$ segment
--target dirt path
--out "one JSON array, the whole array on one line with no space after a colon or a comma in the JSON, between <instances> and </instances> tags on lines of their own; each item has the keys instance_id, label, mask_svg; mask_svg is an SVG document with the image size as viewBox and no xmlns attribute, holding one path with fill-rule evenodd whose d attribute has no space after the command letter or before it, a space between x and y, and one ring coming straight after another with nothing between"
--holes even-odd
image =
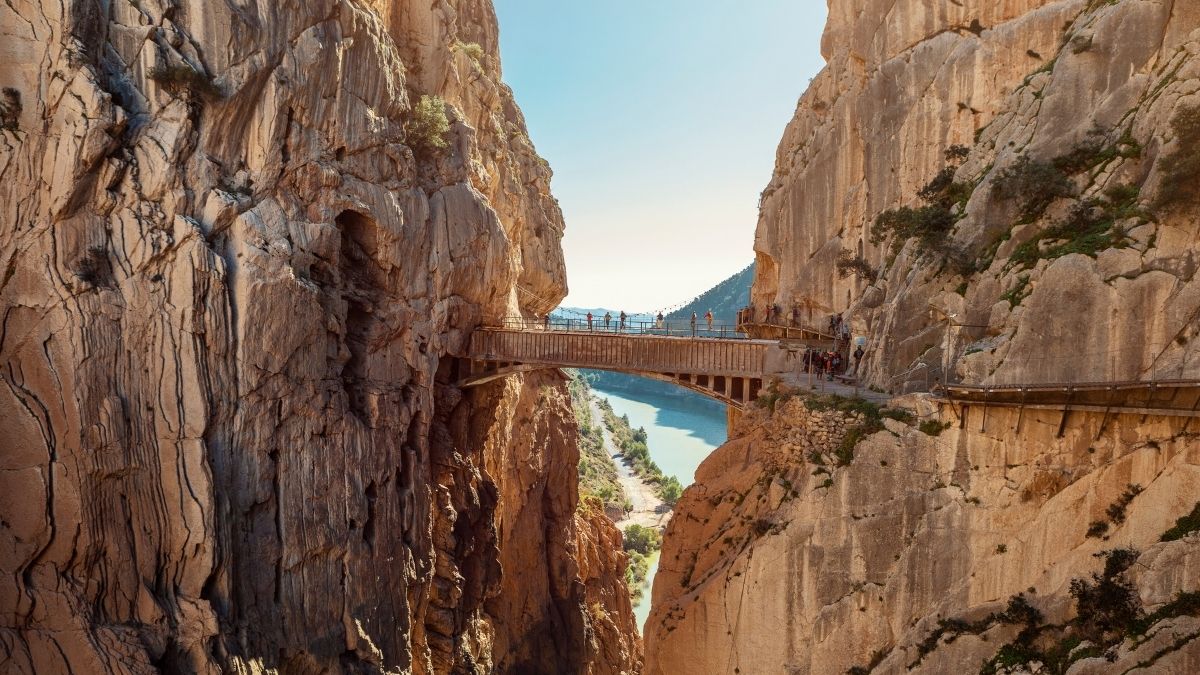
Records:
<instances>
[{"instance_id":1,"label":"dirt path","mask_svg":"<svg viewBox=\"0 0 1200 675\"><path fill-rule=\"evenodd\" d=\"M594 394L590 401L593 419L601 429L605 452L612 458L617 469L618 479L632 505L632 510L622 519L614 522L618 528L624 529L628 524L637 524L662 530L670 516L670 511L657 495L653 486L640 479L619 453L619 449L603 421L603 413L598 406L598 399Z\"/></svg>"}]
</instances>

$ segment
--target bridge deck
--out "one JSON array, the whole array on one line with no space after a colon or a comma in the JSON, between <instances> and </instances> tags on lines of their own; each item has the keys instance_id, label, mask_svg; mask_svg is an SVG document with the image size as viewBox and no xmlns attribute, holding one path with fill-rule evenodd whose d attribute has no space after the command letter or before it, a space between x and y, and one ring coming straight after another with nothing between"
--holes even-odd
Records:
<instances>
[{"instance_id":1,"label":"bridge deck","mask_svg":"<svg viewBox=\"0 0 1200 675\"><path fill-rule=\"evenodd\" d=\"M590 368L670 374L694 374L761 377L765 369L765 359L768 349L777 343L759 340L668 337L649 335L591 334L579 332L483 329L473 332L466 358L479 361L506 362L564 367Z\"/></svg>"},{"instance_id":2,"label":"bridge deck","mask_svg":"<svg viewBox=\"0 0 1200 675\"><path fill-rule=\"evenodd\" d=\"M460 355L467 364L462 380L463 385L478 384L509 373L539 368L562 367L600 369L643 375L676 383L713 397L730 405L739 406L757 397L767 368L767 354L778 342L763 340L674 337L646 334L638 335L540 330L520 330L482 328L472 334L466 353Z\"/></svg>"}]
</instances>

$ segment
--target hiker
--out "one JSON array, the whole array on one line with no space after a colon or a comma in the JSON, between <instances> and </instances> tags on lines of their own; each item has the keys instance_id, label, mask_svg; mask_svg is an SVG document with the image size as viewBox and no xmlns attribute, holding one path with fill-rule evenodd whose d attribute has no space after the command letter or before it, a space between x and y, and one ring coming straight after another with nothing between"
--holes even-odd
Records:
<instances>
[{"instance_id":1,"label":"hiker","mask_svg":"<svg viewBox=\"0 0 1200 675\"><path fill-rule=\"evenodd\" d=\"M690 323L692 336L695 337L696 333L697 315L694 310L691 315Z\"/></svg>"},{"instance_id":2,"label":"hiker","mask_svg":"<svg viewBox=\"0 0 1200 675\"><path fill-rule=\"evenodd\" d=\"M835 315L830 315L828 321L828 331L830 335L836 335L836 324L837 326Z\"/></svg>"},{"instance_id":3,"label":"hiker","mask_svg":"<svg viewBox=\"0 0 1200 675\"><path fill-rule=\"evenodd\" d=\"M620 330L624 331L626 327L627 316L625 312L621 311L619 316L620 324Z\"/></svg>"},{"instance_id":4,"label":"hiker","mask_svg":"<svg viewBox=\"0 0 1200 675\"><path fill-rule=\"evenodd\" d=\"M843 324L843 320L841 314L836 315L835 329L834 334L839 336L842 332Z\"/></svg>"},{"instance_id":5,"label":"hiker","mask_svg":"<svg viewBox=\"0 0 1200 675\"><path fill-rule=\"evenodd\" d=\"M827 351L824 355L824 364L823 362L825 376L827 381L833 381L833 360L834 356L832 351Z\"/></svg>"},{"instance_id":6,"label":"hiker","mask_svg":"<svg viewBox=\"0 0 1200 675\"><path fill-rule=\"evenodd\" d=\"M706 312L705 317L708 331L712 333L714 317L711 309Z\"/></svg>"},{"instance_id":7,"label":"hiker","mask_svg":"<svg viewBox=\"0 0 1200 675\"><path fill-rule=\"evenodd\" d=\"M586 315L586 319L589 331L591 331L593 326L593 314L589 311Z\"/></svg>"},{"instance_id":8,"label":"hiker","mask_svg":"<svg viewBox=\"0 0 1200 675\"><path fill-rule=\"evenodd\" d=\"M612 316L610 312L606 311L604 317L604 321L605 329L608 330L610 326L611 322Z\"/></svg>"},{"instance_id":9,"label":"hiker","mask_svg":"<svg viewBox=\"0 0 1200 675\"><path fill-rule=\"evenodd\" d=\"M843 370L842 368L843 358L841 354L836 351L833 356L832 361L833 374L840 374Z\"/></svg>"},{"instance_id":10,"label":"hiker","mask_svg":"<svg viewBox=\"0 0 1200 675\"><path fill-rule=\"evenodd\" d=\"M656 317L656 328L661 330L663 328L664 316L660 310Z\"/></svg>"},{"instance_id":11,"label":"hiker","mask_svg":"<svg viewBox=\"0 0 1200 675\"><path fill-rule=\"evenodd\" d=\"M856 375L860 373L861 361L865 353L861 345L859 345L853 353L853 355L855 362L855 371Z\"/></svg>"}]
</instances>

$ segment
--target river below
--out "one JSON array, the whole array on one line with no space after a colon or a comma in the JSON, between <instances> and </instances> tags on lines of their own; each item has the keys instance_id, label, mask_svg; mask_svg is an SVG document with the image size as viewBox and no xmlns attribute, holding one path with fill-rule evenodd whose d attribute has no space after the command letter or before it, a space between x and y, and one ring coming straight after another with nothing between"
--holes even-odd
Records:
<instances>
[{"instance_id":1,"label":"river below","mask_svg":"<svg viewBox=\"0 0 1200 675\"><path fill-rule=\"evenodd\" d=\"M717 446L725 442L727 435L724 407L697 396L663 395L653 391L639 391L623 387L617 390L595 382L592 387L596 394L608 400L617 415L627 415L632 428L645 428L650 456L666 475L675 475L685 488L693 482L696 468ZM642 601L633 609L640 629L650 613L651 590L659 558L657 554L652 558Z\"/></svg>"}]
</instances>

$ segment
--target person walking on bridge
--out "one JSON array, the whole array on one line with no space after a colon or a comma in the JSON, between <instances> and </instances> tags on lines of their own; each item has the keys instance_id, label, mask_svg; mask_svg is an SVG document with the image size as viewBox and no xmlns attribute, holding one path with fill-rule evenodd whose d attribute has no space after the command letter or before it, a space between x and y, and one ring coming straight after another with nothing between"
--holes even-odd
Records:
<instances>
[{"instance_id":1,"label":"person walking on bridge","mask_svg":"<svg viewBox=\"0 0 1200 675\"><path fill-rule=\"evenodd\" d=\"M690 323L692 336L694 337L696 336L697 316L696 312L694 310L691 315Z\"/></svg>"},{"instance_id":2,"label":"person walking on bridge","mask_svg":"<svg viewBox=\"0 0 1200 675\"><path fill-rule=\"evenodd\" d=\"M593 327L593 314L589 311L586 315L586 319L589 331L591 331Z\"/></svg>"},{"instance_id":3,"label":"person walking on bridge","mask_svg":"<svg viewBox=\"0 0 1200 675\"><path fill-rule=\"evenodd\" d=\"M664 322L664 317L663 312L659 311L656 318L656 328L660 330L663 328Z\"/></svg>"},{"instance_id":4,"label":"person walking on bridge","mask_svg":"<svg viewBox=\"0 0 1200 675\"><path fill-rule=\"evenodd\" d=\"M625 330L627 321L627 314L622 310L619 315L620 325L620 330L623 331Z\"/></svg>"},{"instance_id":5,"label":"person walking on bridge","mask_svg":"<svg viewBox=\"0 0 1200 675\"><path fill-rule=\"evenodd\" d=\"M705 317L707 325L707 330L711 333L713 329L713 323L714 319L713 314L711 308L706 312Z\"/></svg>"},{"instance_id":6,"label":"person walking on bridge","mask_svg":"<svg viewBox=\"0 0 1200 675\"><path fill-rule=\"evenodd\" d=\"M604 316L604 320L605 330L609 329L611 322L612 316L610 312L606 311Z\"/></svg>"}]
</instances>

